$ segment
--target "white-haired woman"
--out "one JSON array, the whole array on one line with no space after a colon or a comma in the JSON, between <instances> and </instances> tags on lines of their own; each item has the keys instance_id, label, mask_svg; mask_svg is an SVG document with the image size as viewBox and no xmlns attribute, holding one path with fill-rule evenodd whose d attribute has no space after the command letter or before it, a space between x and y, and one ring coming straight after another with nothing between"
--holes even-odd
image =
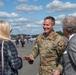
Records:
<instances>
[{"instance_id":1,"label":"white-haired woman","mask_svg":"<svg viewBox=\"0 0 76 75\"><path fill-rule=\"evenodd\" d=\"M0 20L0 75L18 75L18 69L21 69L22 67L22 60L19 56L18 58L18 53L16 48L12 41L10 39L10 31L11 27L10 27L9 23L8 23L4 21Z\"/></svg>"}]
</instances>

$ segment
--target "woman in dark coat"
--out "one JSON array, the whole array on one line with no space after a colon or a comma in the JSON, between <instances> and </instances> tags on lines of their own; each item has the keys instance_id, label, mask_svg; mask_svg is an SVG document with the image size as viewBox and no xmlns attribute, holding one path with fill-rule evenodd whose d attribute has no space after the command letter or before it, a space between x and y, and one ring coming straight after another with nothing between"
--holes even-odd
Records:
<instances>
[{"instance_id":1,"label":"woman in dark coat","mask_svg":"<svg viewBox=\"0 0 76 75\"><path fill-rule=\"evenodd\" d=\"M12 41L10 39L10 26L7 22L3 21L0 21L0 75L18 75L18 70L22 68L22 60L19 56L16 48Z\"/></svg>"}]
</instances>

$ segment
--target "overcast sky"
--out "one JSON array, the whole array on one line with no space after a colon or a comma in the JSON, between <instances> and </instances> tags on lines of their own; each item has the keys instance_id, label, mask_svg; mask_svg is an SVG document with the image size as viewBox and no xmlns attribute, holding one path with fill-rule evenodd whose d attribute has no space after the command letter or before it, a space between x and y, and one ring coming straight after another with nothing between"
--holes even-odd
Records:
<instances>
[{"instance_id":1,"label":"overcast sky","mask_svg":"<svg viewBox=\"0 0 76 75\"><path fill-rule=\"evenodd\" d=\"M69 15L73 15L76 16L76 0L0 0L0 20L4 20L9 22L12 28L12 33L10 34L31 34L29 35L35 34L39 34L43 32L43 27L42 29L43 23L43 19L47 16L51 16L55 17L56 21L55 27L54 30L57 31L62 31L62 29L61 22L64 17Z\"/></svg>"}]
</instances>

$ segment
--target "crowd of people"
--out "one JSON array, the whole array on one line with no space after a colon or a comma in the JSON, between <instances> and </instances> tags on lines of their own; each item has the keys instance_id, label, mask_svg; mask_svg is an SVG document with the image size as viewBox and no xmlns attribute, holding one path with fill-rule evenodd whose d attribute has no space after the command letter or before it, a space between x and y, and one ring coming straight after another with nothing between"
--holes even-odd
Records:
<instances>
[{"instance_id":1,"label":"crowd of people","mask_svg":"<svg viewBox=\"0 0 76 75\"><path fill-rule=\"evenodd\" d=\"M20 39L17 35L15 39L15 44L18 48L20 44L22 48L23 47L25 46L25 43L33 43L34 39L35 38L29 37L31 38L24 38L22 34Z\"/></svg>"},{"instance_id":2,"label":"crowd of people","mask_svg":"<svg viewBox=\"0 0 76 75\"><path fill-rule=\"evenodd\" d=\"M28 64L33 64L34 60L36 59L39 54L40 56L40 64L37 75L76 75L76 57L75 59L76 55L76 17L74 16L69 16L65 17L62 21L62 27L64 35L68 40L67 44L66 42L61 35L60 35L54 31L55 22L55 18L51 16L48 16L44 18L43 27L44 32L42 33L36 38L35 43L33 47L33 49L29 55L21 57L19 57L17 50L10 38L10 26L7 22L3 21L0 21L0 58L1 56L0 63L0 75L19 75L18 72L18 70L22 68L23 64L23 60L22 59L26 60L30 63ZM18 45L19 44L18 37L16 39L16 45ZM24 42L23 36L22 39L20 40L21 44L23 40ZM23 47L24 47L23 43L22 46ZM24 74L26 75L26 73Z\"/></svg>"}]
</instances>

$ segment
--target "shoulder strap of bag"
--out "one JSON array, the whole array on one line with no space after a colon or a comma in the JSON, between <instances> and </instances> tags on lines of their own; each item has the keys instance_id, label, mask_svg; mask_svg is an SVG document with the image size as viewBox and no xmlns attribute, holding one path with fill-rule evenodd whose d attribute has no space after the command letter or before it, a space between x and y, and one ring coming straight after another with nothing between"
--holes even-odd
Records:
<instances>
[{"instance_id":1,"label":"shoulder strap of bag","mask_svg":"<svg viewBox=\"0 0 76 75\"><path fill-rule=\"evenodd\" d=\"M4 69L4 49L3 51L4 45L4 39L2 42L1 55L2 53L2 75L3 75L4 71L3 73Z\"/></svg>"}]
</instances>

